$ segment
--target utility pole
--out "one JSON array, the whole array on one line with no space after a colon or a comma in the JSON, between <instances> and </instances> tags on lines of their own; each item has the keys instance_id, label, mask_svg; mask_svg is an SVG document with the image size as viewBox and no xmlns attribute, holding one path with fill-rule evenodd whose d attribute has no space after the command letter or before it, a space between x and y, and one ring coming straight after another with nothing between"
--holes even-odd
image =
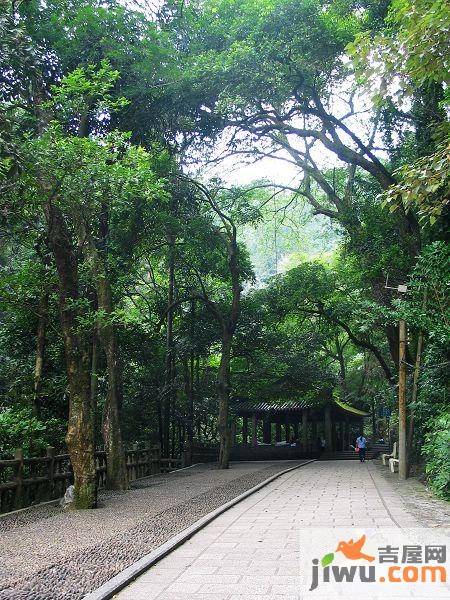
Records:
<instances>
[{"instance_id":1,"label":"utility pole","mask_svg":"<svg viewBox=\"0 0 450 600\"><path fill-rule=\"evenodd\" d=\"M399 453L399 478L405 480L407 477L407 442L406 428L407 424L406 409L406 381L407 377L406 368L406 349L407 329L405 319L399 319L399 361L398 404Z\"/></svg>"},{"instance_id":2,"label":"utility pole","mask_svg":"<svg viewBox=\"0 0 450 600\"><path fill-rule=\"evenodd\" d=\"M407 409L406 404L407 382L406 359L407 327L405 319L399 319L399 359L398 372L399 376L398 383L398 431L399 435L398 444L399 478L403 480L407 480L408 472L407 441ZM397 291L400 294L407 293L407 285L401 284L395 287L388 286L388 277L384 288Z\"/></svg>"}]
</instances>

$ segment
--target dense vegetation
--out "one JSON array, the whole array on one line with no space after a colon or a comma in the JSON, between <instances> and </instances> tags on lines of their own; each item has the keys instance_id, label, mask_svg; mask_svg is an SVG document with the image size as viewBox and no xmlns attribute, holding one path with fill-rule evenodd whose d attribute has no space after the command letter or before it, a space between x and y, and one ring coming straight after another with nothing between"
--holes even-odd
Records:
<instances>
[{"instance_id":1,"label":"dense vegetation","mask_svg":"<svg viewBox=\"0 0 450 600\"><path fill-rule=\"evenodd\" d=\"M387 436L385 419L378 416L380 407L392 408L391 428L395 426L399 318L408 321L408 409L410 462L426 474L435 492L450 496L450 419L448 394L450 253L447 243L449 204L449 7L440 0L198 0L160 3L83 0L3 0L1 4L0 101L0 454L7 457L20 445L30 455L40 455L46 445L69 449L74 470L77 506L96 505L94 449L104 445L108 458L108 486L117 490L127 486L123 448L134 442L160 442L167 457L199 443L220 443L219 468L229 467L231 402L234 397L273 398L308 396L319 399L325 387L333 387L335 396L370 411L373 437ZM261 160L282 175L239 184L223 174L223 165L241 161L250 168ZM407 283L407 295L391 290Z\"/></svg>"}]
</instances>

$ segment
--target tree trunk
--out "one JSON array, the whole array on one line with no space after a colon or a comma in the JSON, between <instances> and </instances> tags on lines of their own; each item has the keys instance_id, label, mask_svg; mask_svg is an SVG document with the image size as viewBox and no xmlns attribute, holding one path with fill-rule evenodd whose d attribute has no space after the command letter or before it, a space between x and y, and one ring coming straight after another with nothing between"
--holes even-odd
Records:
<instances>
[{"instance_id":1,"label":"tree trunk","mask_svg":"<svg viewBox=\"0 0 450 600\"><path fill-rule=\"evenodd\" d=\"M59 208L55 206L45 181L42 184L43 193L49 197L44 204L44 214L47 226L48 244L54 258L59 280L59 298L61 326L65 350L69 395L69 416L66 440L74 476L74 508L79 509L95 508L97 503L97 485L95 451L95 416L92 403L91 388L91 357L90 336L80 329L78 321L79 311L77 304L79 297L78 264L70 233L63 214ZM34 107L37 118L37 130L40 135L43 131L49 119L42 107L42 101L45 95L41 77L37 76L33 81L34 93Z\"/></svg>"},{"instance_id":2,"label":"tree trunk","mask_svg":"<svg viewBox=\"0 0 450 600\"><path fill-rule=\"evenodd\" d=\"M36 415L40 415L41 401L40 397L45 351L46 333L48 312L49 296L49 291L44 291L39 302L38 313L39 311L36 341L36 354L34 376L33 403L33 408Z\"/></svg>"},{"instance_id":3,"label":"tree trunk","mask_svg":"<svg viewBox=\"0 0 450 600\"><path fill-rule=\"evenodd\" d=\"M375 441L376 436L377 434L376 422L375 407L375 400L373 396L371 399L371 412L372 430L373 440Z\"/></svg>"},{"instance_id":4,"label":"tree trunk","mask_svg":"<svg viewBox=\"0 0 450 600\"><path fill-rule=\"evenodd\" d=\"M194 412L195 392L194 388L195 384L194 382L195 374L195 353L193 347L190 349L189 362L186 366L187 376L187 381L189 385L187 390L188 408L187 439L188 437L188 464L192 464L192 460L194 437ZM194 344L195 322L195 302L193 299L191 303L190 320L190 336L192 347Z\"/></svg>"},{"instance_id":5,"label":"tree trunk","mask_svg":"<svg viewBox=\"0 0 450 600\"><path fill-rule=\"evenodd\" d=\"M238 253L237 230L231 218L225 215L212 197L204 187L200 185L201 190L207 199L210 206L221 220L223 227L221 236L226 242L229 270L231 281L232 302L229 311L229 316L224 316L217 304L211 301L207 296L203 286L204 297L201 298L221 326L222 338L221 358L218 372L217 381L219 407L218 416L218 430L220 443L218 469L229 469L229 463L231 447L231 431L229 419L230 373L231 350L233 338L240 315L240 302L242 289L240 280L241 272Z\"/></svg>"},{"instance_id":6,"label":"tree trunk","mask_svg":"<svg viewBox=\"0 0 450 600\"><path fill-rule=\"evenodd\" d=\"M91 368L91 398L92 408L94 416L94 439L98 439L96 434L97 430L95 419L97 412L98 384L99 355L99 344L97 328L96 327L92 335L92 345Z\"/></svg>"},{"instance_id":7,"label":"tree trunk","mask_svg":"<svg viewBox=\"0 0 450 600\"><path fill-rule=\"evenodd\" d=\"M183 360L184 380L184 388L188 406L187 415L187 458L188 464L191 464L192 456L194 425L194 410L193 373L194 358L192 351L190 357Z\"/></svg>"},{"instance_id":8,"label":"tree trunk","mask_svg":"<svg viewBox=\"0 0 450 600\"><path fill-rule=\"evenodd\" d=\"M97 241L89 233L85 233L87 240L87 249L95 277L97 297L97 308L102 314L97 324L98 336L106 358L108 384L102 420L102 431L106 457L106 485L108 489L117 490L125 490L128 486L127 470L122 438L120 420L120 412L123 400L122 379L122 369L120 360L116 326L112 319L114 308L113 302L111 281L107 266L107 243L109 224L109 212L107 204L103 203L101 208Z\"/></svg>"},{"instance_id":9,"label":"tree trunk","mask_svg":"<svg viewBox=\"0 0 450 600\"><path fill-rule=\"evenodd\" d=\"M163 421L163 409L161 395L159 395L157 399L157 407L156 405L158 416L158 437L159 443L161 450L163 447L163 440L164 442L163 433L164 428Z\"/></svg>"},{"instance_id":10,"label":"tree trunk","mask_svg":"<svg viewBox=\"0 0 450 600\"><path fill-rule=\"evenodd\" d=\"M342 393L342 399L345 400L347 393L346 366L345 363L345 359L343 351L343 344L342 346L339 339L339 335L336 335L335 342L335 346L339 364L339 377L340 385Z\"/></svg>"},{"instance_id":11,"label":"tree trunk","mask_svg":"<svg viewBox=\"0 0 450 600\"><path fill-rule=\"evenodd\" d=\"M414 407L416 400L417 402L418 388L418 383L420 372L421 360L423 344L423 331L420 331L418 339L416 356L414 370L411 403L412 407ZM411 463L412 449L414 433L414 408L410 408L409 421L407 439L407 477L409 477Z\"/></svg>"},{"instance_id":12,"label":"tree trunk","mask_svg":"<svg viewBox=\"0 0 450 600\"><path fill-rule=\"evenodd\" d=\"M91 394L91 365L90 336L79 330L77 302L79 298L78 281L78 265L68 229L61 211L49 199L43 208L48 228L49 244L55 260L59 281L59 293L62 331L64 342L69 392L69 419L66 439L74 475L75 499L75 509L95 508L97 500L96 470L94 442L94 418Z\"/></svg>"},{"instance_id":13,"label":"tree trunk","mask_svg":"<svg viewBox=\"0 0 450 600\"><path fill-rule=\"evenodd\" d=\"M97 278L97 292L99 309L103 311L108 321L99 323L99 335L106 357L108 380L108 389L104 408L102 428L107 461L107 489L120 490L128 489L125 455L122 439L120 420L120 411L123 399L122 380L122 371L119 354L116 327L111 321L111 316L113 311L111 285L106 273L102 271Z\"/></svg>"},{"instance_id":14,"label":"tree trunk","mask_svg":"<svg viewBox=\"0 0 450 600\"><path fill-rule=\"evenodd\" d=\"M168 236L169 246L169 257L168 265L169 273L167 305L166 353L165 374L165 392L163 396L163 456L169 457L170 453L170 427L173 392L174 366L173 345L173 322L174 310L173 305L174 299L175 277L175 261L174 246L175 240L173 236Z\"/></svg>"},{"instance_id":15,"label":"tree trunk","mask_svg":"<svg viewBox=\"0 0 450 600\"><path fill-rule=\"evenodd\" d=\"M232 300L229 320L223 318L222 325L222 350L218 376L219 413L218 420L218 427L220 443L218 469L225 469L229 468L229 463L231 447L231 431L229 419L229 400L231 388L230 381L230 367L232 343L234 335L240 314L240 306L241 290L236 227L232 223L230 233L230 237L228 245L228 261L232 284Z\"/></svg>"},{"instance_id":16,"label":"tree trunk","mask_svg":"<svg viewBox=\"0 0 450 600\"><path fill-rule=\"evenodd\" d=\"M240 280L240 268L238 256L237 236L236 227L232 224L229 230L230 236L228 247L228 261L232 284L232 300L229 320L223 320L222 329L222 350L218 376L219 411L218 422L219 437L220 441L219 460L218 465L220 469L228 469L229 463L232 439L229 418L229 400L231 388L230 381L230 367L232 343L234 335L240 314L241 285Z\"/></svg>"},{"instance_id":17,"label":"tree trunk","mask_svg":"<svg viewBox=\"0 0 450 600\"><path fill-rule=\"evenodd\" d=\"M170 445L169 456L174 457L175 455L175 447L176 427L176 422L174 421L170 430Z\"/></svg>"},{"instance_id":18,"label":"tree trunk","mask_svg":"<svg viewBox=\"0 0 450 600\"><path fill-rule=\"evenodd\" d=\"M228 469L230 456L231 444L231 434L229 420L229 406L230 384L230 364L232 335L228 329L224 327L222 342L221 357L217 382L219 403L218 424L218 428L220 444L218 465L219 469Z\"/></svg>"},{"instance_id":19,"label":"tree trunk","mask_svg":"<svg viewBox=\"0 0 450 600\"><path fill-rule=\"evenodd\" d=\"M71 374L69 381L70 405L68 430L66 439L74 475L75 497L75 508L82 509L95 508L97 501L97 491L94 436L94 417L92 409L90 394L90 355L84 351L78 356L69 351L73 356L67 360L68 370Z\"/></svg>"}]
</instances>

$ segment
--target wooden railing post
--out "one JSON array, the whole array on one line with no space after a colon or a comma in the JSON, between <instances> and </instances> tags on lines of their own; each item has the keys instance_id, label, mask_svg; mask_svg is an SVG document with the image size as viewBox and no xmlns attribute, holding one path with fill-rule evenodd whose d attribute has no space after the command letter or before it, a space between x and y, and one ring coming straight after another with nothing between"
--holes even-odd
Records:
<instances>
[{"instance_id":1,"label":"wooden railing post","mask_svg":"<svg viewBox=\"0 0 450 600\"><path fill-rule=\"evenodd\" d=\"M149 447L146 446L147 452L147 460L148 462L146 475L150 477L153 473L153 461L152 463L153 455L153 449L151 445L147 446Z\"/></svg>"},{"instance_id":2,"label":"wooden railing post","mask_svg":"<svg viewBox=\"0 0 450 600\"><path fill-rule=\"evenodd\" d=\"M16 470L16 484L14 506L15 509L20 509L22 506L23 500L22 496L23 492L23 449L16 449L14 457L19 463Z\"/></svg>"},{"instance_id":3,"label":"wooden railing post","mask_svg":"<svg viewBox=\"0 0 450 600\"><path fill-rule=\"evenodd\" d=\"M48 500L52 500L54 496L54 481L55 459L55 447L47 447L46 453L48 460Z\"/></svg>"},{"instance_id":4,"label":"wooden railing post","mask_svg":"<svg viewBox=\"0 0 450 600\"><path fill-rule=\"evenodd\" d=\"M161 446L158 444L154 446L153 451L153 458L154 458L156 462L153 462L153 474L157 474L161 473Z\"/></svg>"},{"instance_id":5,"label":"wooden railing post","mask_svg":"<svg viewBox=\"0 0 450 600\"><path fill-rule=\"evenodd\" d=\"M150 445L149 448L148 454L149 466L149 476L153 475L155 472L155 466L153 461L154 457L154 447Z\"/></svg>"},{"instance_id":6,"label":"wooden railing post","mask_svg":"<svg viewBox=\"0 0 450 600\"><path fill-rule=\"evenodd\" d=\"M153 473L153 468L152 459L153 457L152 448L149 444L149 446L146 446L146 458L147 462L146 471L146 476L151 476Z\"/></svg>"},{"instance_id":7,"label":"wooden railing post","mask_svg":"<svg viewBox=\"0 0 450 600\"><path fill-rule=\"evenodd\" d=\"M138 463L139 463L138 443L134 443L133 446L132 462L133 466L132 471L132 480L134 480L138 479L140 475L139 470L140 468Z\"/></svg>"}]
</instances>

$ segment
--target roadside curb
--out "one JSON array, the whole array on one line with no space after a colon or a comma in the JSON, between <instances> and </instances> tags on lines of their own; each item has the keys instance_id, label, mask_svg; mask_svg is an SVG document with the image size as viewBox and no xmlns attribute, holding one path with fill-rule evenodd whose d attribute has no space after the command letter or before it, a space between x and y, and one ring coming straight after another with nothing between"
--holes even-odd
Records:
<instances>
[{"instance_id":1,"label":"roadside curb","mask_svg":"<svg viewBox=\"0 0 450 600\"><path fill-rule=\"evenodd\" d=\"M279 472L239 495L201 518L184 530L171 538L166 542L150 553L146 555L122 571L95 590L84 596L82 600L108 600L125 587L140 575L184 543L219 516L245 499L283 475L311 463L316 461L316 459L311 459Z\"/></svg>"}]
</instances>

